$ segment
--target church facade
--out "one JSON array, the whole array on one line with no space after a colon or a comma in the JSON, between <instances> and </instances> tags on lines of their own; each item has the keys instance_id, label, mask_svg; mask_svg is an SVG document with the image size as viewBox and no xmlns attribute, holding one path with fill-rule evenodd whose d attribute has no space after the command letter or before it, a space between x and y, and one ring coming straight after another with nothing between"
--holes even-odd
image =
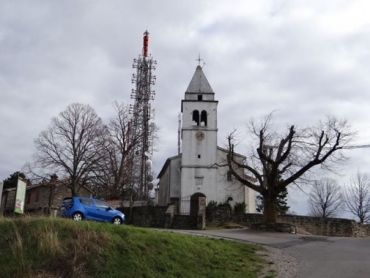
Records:
<instances>
[{"instance_id":1,"label":"church facade","mask_svg":"<svg viewBox=\"0 0 370 278\"><path fill-rule=\"evenodd\" d=\"M181 213L188 214L196 213L197 201L200 197L205 197L208 203L212 201L219 203L229 203L233 209L235 204L244 202L246 205L246 212L252 213L255 212L255 196L253 191L237 181L229 174L226 162L227 150L217 146L217 110L218 102L215 98L215 94L212 89L201 67L197 66L196 70L190 83L185 93L185 96L181 103L182 120L181 135L181 141L182 153L167 159L158 176L159 182L159 186L156 192L157 205L178 204ZM240 161L246 160L244 156L239 155Z\"/></svg>"}]
</instances>

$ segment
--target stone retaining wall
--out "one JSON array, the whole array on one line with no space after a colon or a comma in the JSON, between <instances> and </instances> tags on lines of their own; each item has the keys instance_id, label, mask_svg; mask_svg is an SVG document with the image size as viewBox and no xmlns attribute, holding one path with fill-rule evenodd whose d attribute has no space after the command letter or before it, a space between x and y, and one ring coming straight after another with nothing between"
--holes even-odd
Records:
<instances>
[{"instance_id":1,"label":"stone retaining wall","mask_svg":"<svg viewBox=\"0 0 370 278\"><path fill-rule=\"evenodd\" d=\"M198 227L202 227L203 217L202 215L197 216L183 215L175 215L175 206L172 205L168 206L152 206L132 207L132 218L130 212L130 208L126 207L116 208L125 214L126 222L127 224L131 224L135 226L142 227L160 228L183 229L198 229Z\"/></svg>"},{"instance_id":2,"label":"stone retaining wall","mask_svg":"<svg viewBox=\"0 0 370 278\"><path fill-rule=\"evenodd\" d=\"M132 207L132 218L129 212L131 212L130 208L126 207L116 208L125 214L126 222L127 224L131 224L135 226L143 227L164 228L166 219L165 218L165 213L167 209L167 206L143 206L139 207Z\"/></svg>"},{"instance_id":3,"label":"stone retaining wall","mask_svg":"<svg viewBox=\"0 0 370 278\"><path fill-rule=\"evenodd\" d=\"M332 218L324 219L316 217L289 215L279 216L277 222L282 223L289 223L314 235L356 237L370 237L370 225L362 225L353 220L337 218ZM207 226L221 226L231 222L238 224L245 227L251 227L252 224L262 222L262 214L232 214L228 208L217 207L215 208L207 208L206 216Z\"/></svg>"},{"instance_id":4,"label":"stone retaining wall","mask_svg":"<svg viewBox=\"0 0 370 278\"><path fill-rule=\"evenodd\" d=\"M117 208L125 214L128 224L143 227L182 229L204 229L204 216L200 214L199 216L179 215L175 214L174 206L146 206L142 207L132 207L132 218L130 218L130 208ZM334 236L355 237L370 237L370 226L358 224L353 220L334 218L325 219L314 217L290 215L278 216L278 222L291 224L306 231L314 235ZM230 208L216 207L216 208L206 208L206 227L219 226L225 226L229 223L234 223L246 227L251 227L253 223L262 223L262 214L239 214L231 213Z\"/></svg>"}]
</instances>

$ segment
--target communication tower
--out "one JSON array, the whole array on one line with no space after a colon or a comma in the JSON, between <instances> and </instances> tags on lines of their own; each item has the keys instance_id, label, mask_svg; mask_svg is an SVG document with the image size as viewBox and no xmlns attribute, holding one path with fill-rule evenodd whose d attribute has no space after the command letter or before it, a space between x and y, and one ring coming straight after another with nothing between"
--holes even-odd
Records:
<instances>
[{"instance_id":1,"label":"communication tower","mask_svg":"<svg viewBox=\"0 0 370 278\"><path fill-rule=\"evenodd\" d=\"M134 104L130 106L130 112L133 114L131 128L131 141L136 140L137 143L133 149L131 154L132 162L132 173L136 187L141 196L145 198L148 197L148 191L153 188L153 179L151 167L151 158L153 150L154 115L154 111L151 107L151 101L154 100L155 92L152 88L156 80L156 76L151 73L155 70L157 62L148 54L149 40L149 32L145 31L143 35L143 47L142 54L138 56L138 59L133 59L133 68L136 69L136 74L132 74L132 83L135 84L135 89L132 89L131 98L134 99Z\"/></svg>"}]
</instances>

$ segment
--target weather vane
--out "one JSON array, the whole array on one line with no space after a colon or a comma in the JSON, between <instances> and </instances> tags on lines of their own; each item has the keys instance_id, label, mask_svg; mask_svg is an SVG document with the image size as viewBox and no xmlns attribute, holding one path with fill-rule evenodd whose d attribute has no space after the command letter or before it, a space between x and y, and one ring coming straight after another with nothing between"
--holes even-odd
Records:
<instances>
[{"instance_id":1,"label":"weather vane","mask_svg":"<svg viewBox=\"0 0 370 278\"><path fill-rule=\"evenodd\" d=\"M198 61L198 62L199 67L202 60L203 62L203 66L200 67L204 67L205 63L203 59L200 58L200 54L199 53L198 59L195 60Z\"/></svg>"}]
</instances>

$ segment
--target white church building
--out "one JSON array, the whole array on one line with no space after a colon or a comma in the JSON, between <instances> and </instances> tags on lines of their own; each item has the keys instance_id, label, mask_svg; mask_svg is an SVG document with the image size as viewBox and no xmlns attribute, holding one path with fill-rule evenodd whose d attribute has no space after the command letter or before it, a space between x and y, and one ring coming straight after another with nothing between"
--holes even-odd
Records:
<instances>
[{"instance_id":1,"label":"white church building","mask_svg":"<svg viewBox=\"0 0 370 278\"><path fill-rule=\"evenodd\" d=\"M156 191L156 200L158 205L177 204L181 214L196 214L198 201L199 197L205 197L207 204L211 201L215 201L218 204L228 202L233 209L236 203L246 203L246 212L251 213L255 213L255 198L254 191L243 185L234 179L228 172L226 161L227 150L217 146L217 110L218 102L215 98L215 94L212 89L201 67L197 66L196 70L190 83L185 93L185 96L181 103L182 122L181 131L181 147L182 153L167 159L158 176L159 181L159 185ZM241 162L246 158L241 155L239 155Z\"/></svg>"}]
</instances>

